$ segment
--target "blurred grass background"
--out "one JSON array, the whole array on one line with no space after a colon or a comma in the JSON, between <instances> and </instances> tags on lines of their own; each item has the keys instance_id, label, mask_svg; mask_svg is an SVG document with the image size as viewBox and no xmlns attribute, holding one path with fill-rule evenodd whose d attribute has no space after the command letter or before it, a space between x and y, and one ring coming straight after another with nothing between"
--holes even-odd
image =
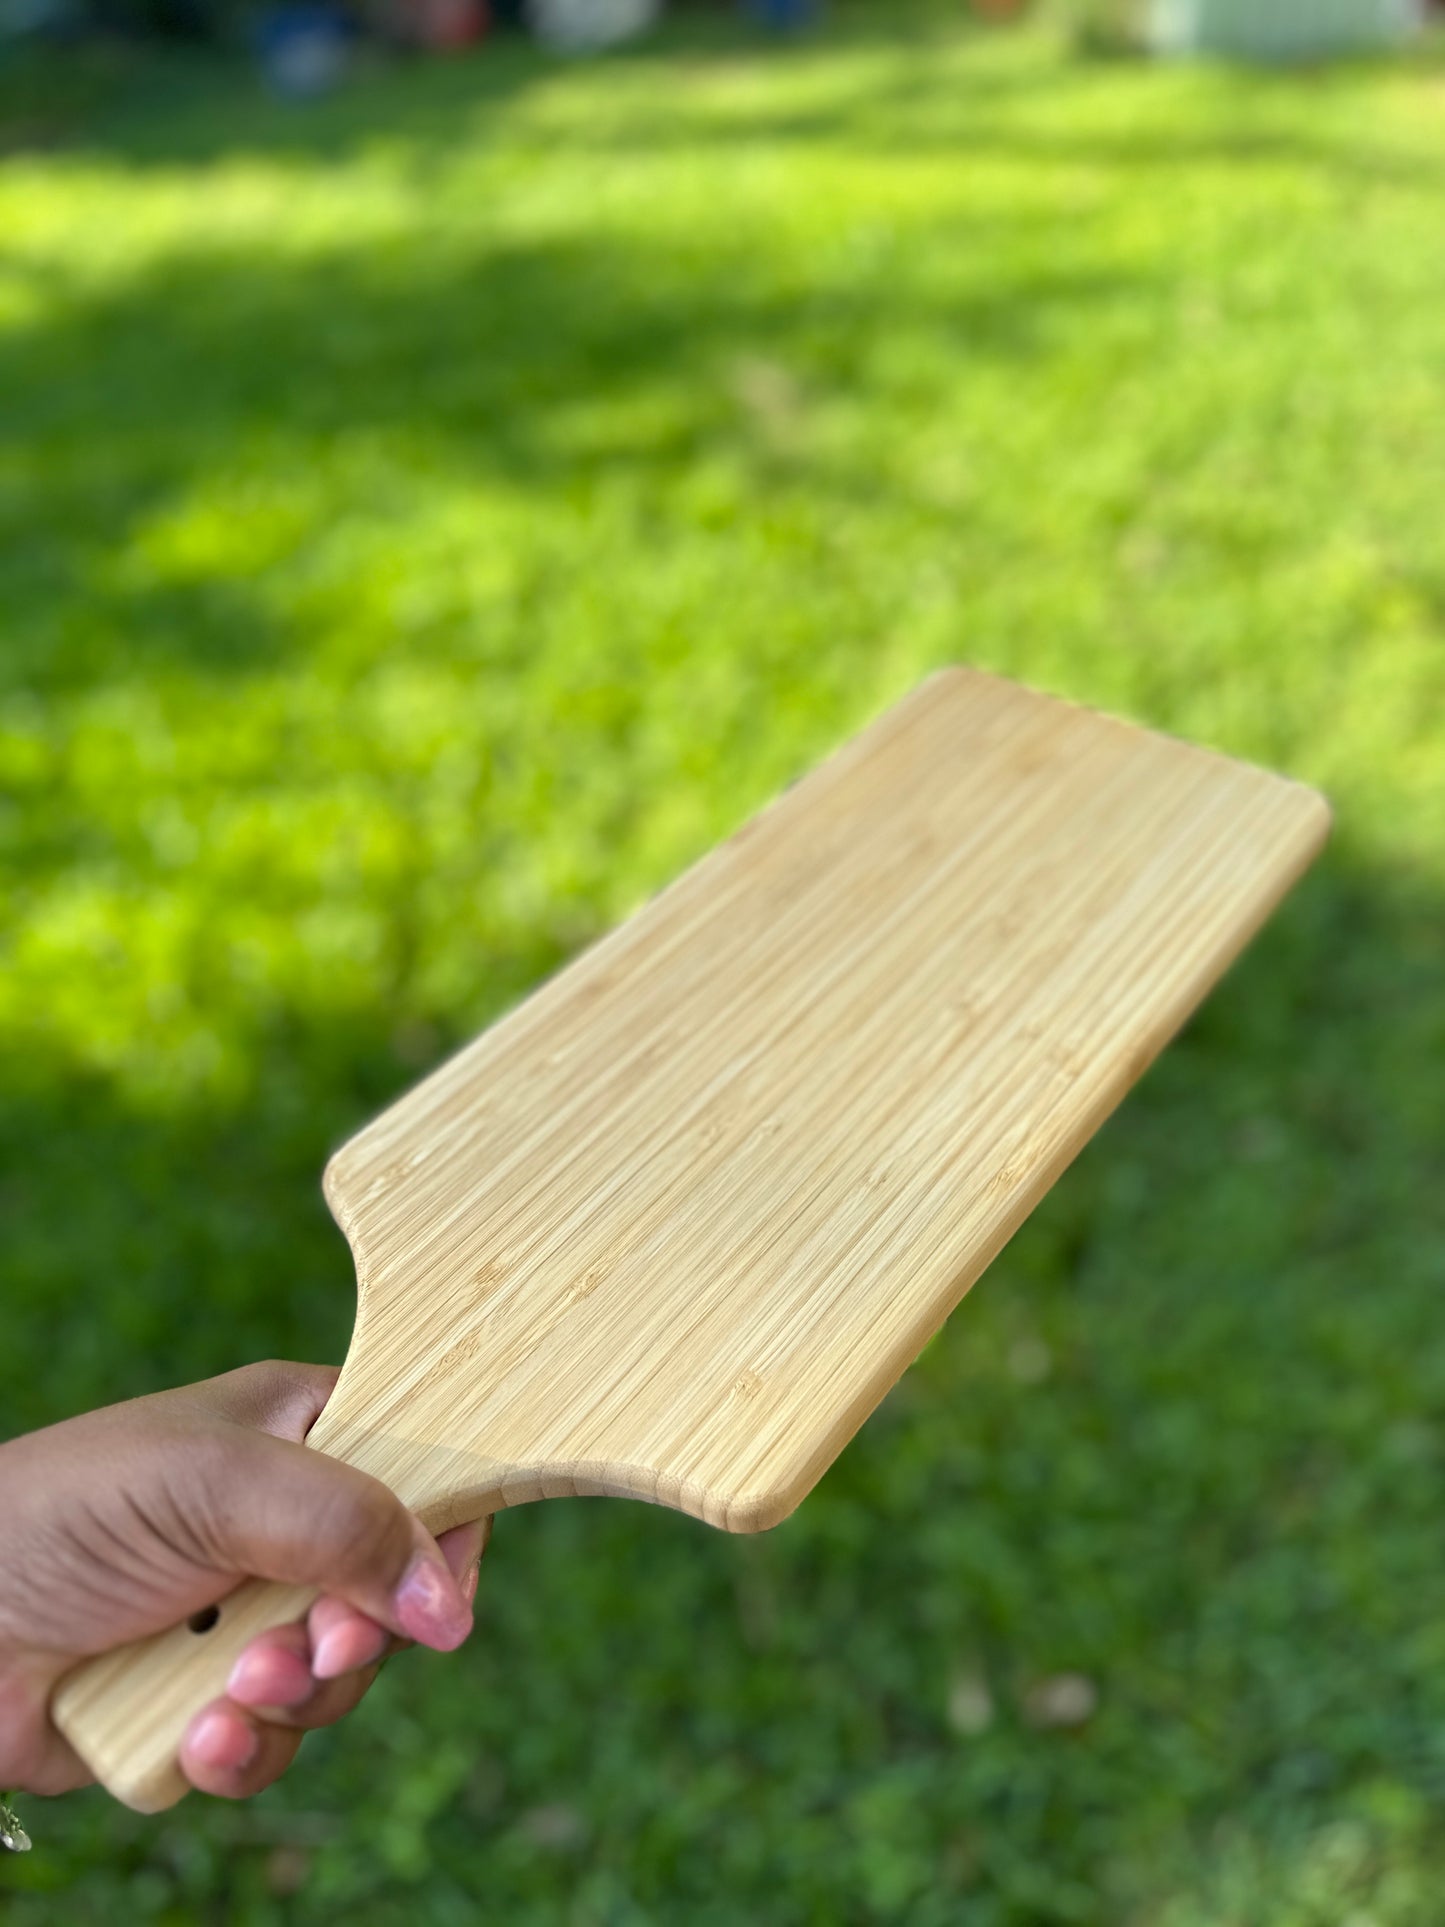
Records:
<instances>
[{"instance_id":1,"label":"blurred grass background","mask_svg":"<svg viewBox=\"0 0 1445 1927\"><path fill-rule=\"evenodd\" d=\"M1078 62L1043 33L979 33L939 6L836 10L824 38L767 48L719 17L594 65L556 66L518 43L457 64L372 73L305 110L265 100L243 73L155 58L0 102L0 784L4 1423L10 1431L266 1354L339 1358L351 1324L350 1264L316 1186L326 1151L417 1075L941 660L971 660L1284 768L1329 790L1340 824L1326 861L1038 1214L793 1522L747 1543L626 1504L551 1503L500 1520L471 1651L398 1661L349 1727L313 1738L288 1782L244 1810L199 1801L144 1821L91 1794L23 1806L38 1850L0 1868L6 1924L145 1923L950 1923L979 1927L1438 1927L1445 1779L1445 1079L1445 201L1445 69L1437 48L1398 63L1276 74Z\"/></svg>"}]
</instances>

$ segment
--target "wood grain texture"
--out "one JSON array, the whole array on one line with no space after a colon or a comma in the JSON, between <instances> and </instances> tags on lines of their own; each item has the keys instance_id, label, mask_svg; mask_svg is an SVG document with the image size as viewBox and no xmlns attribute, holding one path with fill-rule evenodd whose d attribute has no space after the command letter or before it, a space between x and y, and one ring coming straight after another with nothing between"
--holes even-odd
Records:
<instances>
[{"instance_id":1,"label":"wood grain texture","mask_svg":"<svg viewBox=\"0 0 1445 1927\"><path fill-rule=\"evenodd\" d=\"M324 1189L357 1259L360 1311L344 1374L310 1442L383 1478L436 1529L526 1500L582 1493L657 1500L734 1531L758 1531L785 1518L1316 853L1330 820L1318 795L1284 779L975 672L939 674L335 1153ZM173 1798L175 1740L268 1607L254 1585L204 1639L180 1631L89 1665L63 1686L56 1717L108 1785L137 1805Z\"/></svg>"}]
</instances>

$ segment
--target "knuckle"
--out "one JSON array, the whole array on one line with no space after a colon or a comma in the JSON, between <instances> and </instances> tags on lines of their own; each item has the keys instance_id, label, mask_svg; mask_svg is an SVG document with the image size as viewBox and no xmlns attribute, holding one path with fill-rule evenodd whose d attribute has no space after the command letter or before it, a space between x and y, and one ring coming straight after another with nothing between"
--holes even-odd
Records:
<instances>
[{"instance_id":1,"label":"knuckle","mask_svg":"<svg viewBox=\"0 0 1445 1927\"><path fill-rule=\"evenodd\" d=\"M248 1436L242 1428L202 1428L186 1435L184 1452L175 1454L166 1467L170 1495L176 1514L193 1519L198 1528L221 1529L233 1515L238 1491L243 1489L248 1470Z\"/></svg>"},{"instance_id":2,"label":"knuckle","mask_svg":"<svg viewBox=\"0 0 1445 1927\"><path fill-rule=\"evenodd\" d=\"M237 1414L244 1414L253 1422L261 1422L264 1414L277 1402L278 1392L284 1381L285 1366L280 1360L268 1359L240 1366L223 1375L217 1383L223 1385Z\"/></svg>"},{"instance_id":3,"label":"knuckle","mask_svg":"<svg viewBox=\"0 0 1445 1927\"><path fill-rule=\"evenodd\" d=\"M223 1388L224 1410L238 1423L276 1435L300 1439L323 1409L338 1376L336 1368L273 1358L240 1367L215 1382Z\"/></svg>"},{"instance_id":4,"label":"knuckle","mask_svg":"<svg viewBox=\"0 0 1445 1927\"><path fill-rule=\"evenodd\" d=\"M389 1578L408 1548L411 1535L404 1508L384 1486L360 1474L336 1483L326 1519L326 1532L336 1549L336 1565L356 1578Z\"/></svg>"}]
</instances>

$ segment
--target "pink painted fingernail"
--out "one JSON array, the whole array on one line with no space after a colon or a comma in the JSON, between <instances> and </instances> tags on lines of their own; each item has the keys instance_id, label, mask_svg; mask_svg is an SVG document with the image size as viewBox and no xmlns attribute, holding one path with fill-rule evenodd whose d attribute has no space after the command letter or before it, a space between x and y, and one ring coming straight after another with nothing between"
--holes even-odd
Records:
<instances>
[{"instance_id":1,"label":"pink painted fingernail","mask_svg":"<svg viewBox=\"0 0 1445 1927\"><path fill-rule=\"evenodd\" d=\"M469 1606L473 1604L478 1590L480 1567L480 1558L472 1562L463 1576L460 1586L463 1598Z\"/></svg>"},{"instance_id":2,"label":"pink painted fingernail","mask_svg":"<svg viewBox=\"0 0 1445 1927\"><path fill-rule=\"evenodd\" d=\"M259 1735L253 1727L219 1709L210 1709L200 1715L187 1734L186 1750L196 1760L208 1766L236 1771L243 1769L255 1758L259 1744Z\"/></svg>"},{"instance_id":3,"label":"pink painted fingernail","mask_svg":"<svg viewBox=\"0 0 1445 1927\"><path fill-rule=\"evenodd\" d=\"M419 1553L412 1561L393 1599L399 1625L408 1637L435 1650L451 1651L460 1645L471 1631L472 1617L468 1603L445 1566Z\"/></svg>"},{"instance_id":4,"label":"pink painted fingernail","mask_svg":"<svg viewBox=\"0 0 1445 1927\"><path fill-rule=\"evenodd\" d=\"M353 1622L332 1627L322 1634L313 1651L311 1670L316 1680L329 1680L370 1665L380 1658L385 1648L388 1636L384 1628L376 1626L364 1627Z\"/></svg>"},{"instance_id":5,"label":"pink painted fingernail","mask_svg":"<svg viewBox=\"0 0 1445 1927\"><path fill-rule=\"evenodd\" d=\"M264 1648L254 1652L243 1652L232 1667L227 1684L227 1693L240 1704L255 1706L291 1707L303 1703L315 1689L310 1667L299 1655L274 1648Z\"/></svg>"}]
</instances>

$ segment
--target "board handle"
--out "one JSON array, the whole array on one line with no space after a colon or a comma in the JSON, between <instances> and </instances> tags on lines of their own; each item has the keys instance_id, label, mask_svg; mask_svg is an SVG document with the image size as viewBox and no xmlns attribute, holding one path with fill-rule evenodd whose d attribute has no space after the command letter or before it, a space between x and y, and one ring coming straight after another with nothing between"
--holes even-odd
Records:
<instances>
[{"instance_id":1,"label":"board handle","mask_svg":"<svg viewBox=\"0 0 1445 1927\"><path fill-rule=\"evenodd\" d=\"M188 1723L203 1707L224 1694L232 1667L250 1640L274 1627L300 1620L320 1593L318 1588L248 1579L219 1602L164 1633L120 1647L82 1663L62 1679L50 1703L53 1722L101 1784L115 1797L136 1811L154 1814L174 1804L190 1789L177 1760Z\"/></svg>"}]
</instances>

